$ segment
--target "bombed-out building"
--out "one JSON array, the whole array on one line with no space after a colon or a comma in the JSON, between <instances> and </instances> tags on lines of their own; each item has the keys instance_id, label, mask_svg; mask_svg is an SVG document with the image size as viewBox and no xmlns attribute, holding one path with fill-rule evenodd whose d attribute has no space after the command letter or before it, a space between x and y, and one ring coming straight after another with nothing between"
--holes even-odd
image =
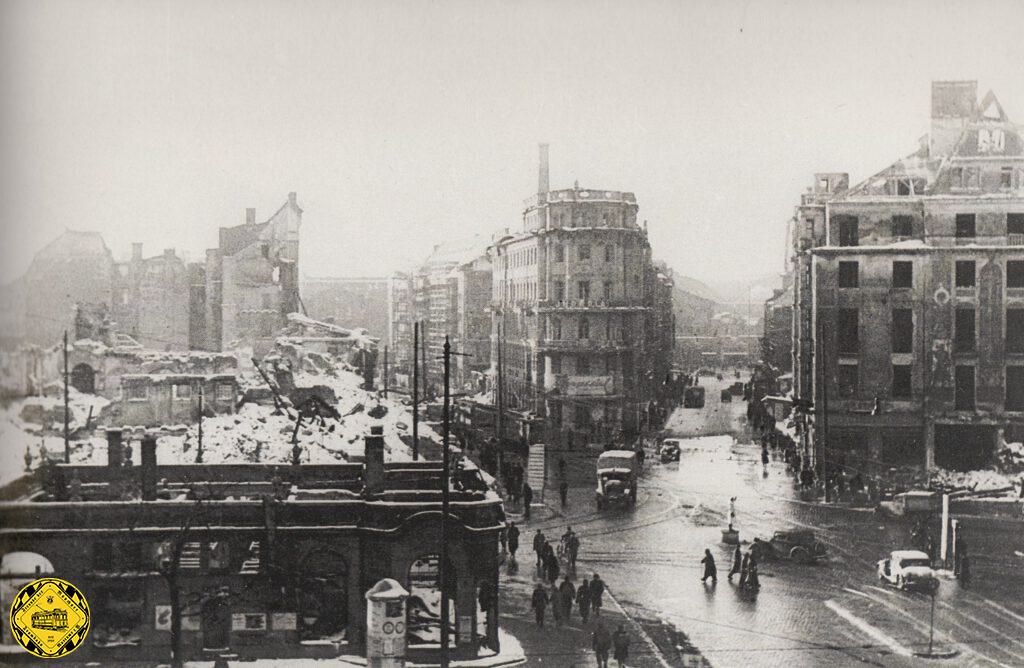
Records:
<instances>
[{"instance_id":1,"label":"bombed-out building","mask_svg":"<svg viewBox=\"0 0 1024 668\"><path fill-rule=\"evenodd\" d=\"M93 624L75 659L102 665L168 662L175 616L180 621L181 645L186 660L213 660L225 655L244 660L259 658L324 659L363 654L366 640L366 592L383 578L394 578L410 592L403 624L411 661L436 661L440 645L441 464L428 462L384 463L383 436L374 432L366 437L366 464L313 465L183 464L159 463L157 433L108 430L108 465L48 465L0 489L0 604L8 610L21 585L50 574L67 579L87 593ZM498 536L505 522L501 501L471 466L461 470L451 490L447 532L452 658L477 658L482 644L498 651ZM141 465L125 465L127 446L141 454ZM0 628L0 645L13 645L9 627ZM32 659L26 652L4 653L9 660Z\"/></svg>"},{"instance_id":2,"label":"bombed-out building","mask_svg":"<svg viewBox=\"0 0 1024 668\"><path fill-rule=\"evenodd\" d=\"M813 403L812 438L819 463L844 463L867 467L903 464L971 470L989 464L1000 439L1021 440L1024 420L1024 135L990 91L979 101L975 81L939 81L932 84L931 131L918 150L851 188L845 174L820 174L797 210L795 243L794 338L796 397Z\"/></svg>"}]
</instances>

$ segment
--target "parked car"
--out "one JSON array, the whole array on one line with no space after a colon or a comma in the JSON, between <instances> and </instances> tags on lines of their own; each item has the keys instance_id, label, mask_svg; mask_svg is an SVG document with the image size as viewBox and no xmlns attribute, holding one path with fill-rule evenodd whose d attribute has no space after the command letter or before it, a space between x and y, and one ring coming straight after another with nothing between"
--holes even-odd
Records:
<instances>
[{"instance_id":1,"label":"parked car","mask_svg":"<svg viewBox=\"0 0 1024 668\"><path fill-rule=\"evenodd\" d=\"M916 550L899 550L891 552L889 558L878 561L878 576L880 581L887 582L902 590L919 590L934 594L940 584L931 565L931 560L925 552Z\"/></svg>"},{"instance_id":2,"label":"parked car","mask_svg":"<svg viewBox=\"0 0 1024 668\"><path fill-rule=\"evenodd\" d=\"M826 557L827 549L823 543L817 540L813 531L802 529L798 530L776 531L770 540L766 541L755 537L751 550L756 559L789 559L798 563L809 564Z\"/></svg>"},{"instance_id":3,"label":"parked car","mask_svg":"<svg viewBox=\"0 0 1024 668\"><path fill-rule=\"evenodd\" d=\"M678 462L680 460L681 450L681 443L679 439L665 439L662 443L659 450L660 458L663 463L666 463L674 461Z\"/></svg>"}]
</instances>

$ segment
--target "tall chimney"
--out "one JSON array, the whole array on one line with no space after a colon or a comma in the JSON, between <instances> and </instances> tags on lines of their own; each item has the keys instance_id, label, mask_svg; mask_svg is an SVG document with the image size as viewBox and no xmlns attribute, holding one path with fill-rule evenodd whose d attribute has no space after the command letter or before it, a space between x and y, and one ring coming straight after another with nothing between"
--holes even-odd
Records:
<instances>
[{"instance_id":1,"label":"tall chimney","mask_svg":"<svg viewBox=\"0 0 1024 668\"><path fill-rule=\"evenodd\" d=\"M378 494L383 492L385 488L384 481L384 447L383 426L377 425L371 427L369 435L365 437L364 479L364 489L367 494Z\"/></svg>"},{"instance_id":2,"label":"tall chimney","mask_svg":"<svg viewBox=\"0 0 1024 668\"><path fill-rule=\"evenodd\" d=\"M141 444L141 483L142 499L148 501L156 500L157 496L157 482L158 478L156 449L157 447L157 441L154 435L147 434L143 438Z\"/></svg>"},{"instance_id":3,"label":"tall chimney","mask_svg":"<svg viewBox=\"0 0 1024 668\"><path fill-rule=\"evenodd\" d=\"M122 429L106 429L106 436L108 447L108 467L118 467L122 466L124 453L123 446L122 433Z\"/></svg>"},{"instance_id":4,"label":"tall chimney","mask_svg":"<svg viewBox=\"0 0 1024 668\"><path fill-rule=\"evenodd\" d=\"M245 212L246 220L246 224L256 224L256 208L246 208Z\"/></svg>"},{"instance_id":5,"label":"tall chimney","mask_svg":"<svg viewBox=\"0 0 1024 668\"><path fill-rule=\"evenodd\" d=\"M539 162L538 185L538 193L541 194L548 192L550 188L549 167L549 146L546 142L539 144Z\"/></svg>"}]
</instances>

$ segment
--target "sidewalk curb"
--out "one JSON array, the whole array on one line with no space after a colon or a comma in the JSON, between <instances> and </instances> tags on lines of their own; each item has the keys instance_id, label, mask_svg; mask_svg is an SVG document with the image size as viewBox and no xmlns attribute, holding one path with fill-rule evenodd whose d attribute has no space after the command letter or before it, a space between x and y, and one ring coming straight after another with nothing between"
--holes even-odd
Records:
<instances>
[{"instance_id":1,"label":"sidewalk curb","mask_svg":"<svg viewBox=\"0 0 1024 668\"><path fill-rule=\"evenodd\" d=\"M653 656L656 656L663 668L673 668L665 658L660 649L640 623L635 620L627 612L607 587L605 592L609 599L624 617L635 625L638 633L645 644L647 645Z\"/></svg>"}]
</instances>

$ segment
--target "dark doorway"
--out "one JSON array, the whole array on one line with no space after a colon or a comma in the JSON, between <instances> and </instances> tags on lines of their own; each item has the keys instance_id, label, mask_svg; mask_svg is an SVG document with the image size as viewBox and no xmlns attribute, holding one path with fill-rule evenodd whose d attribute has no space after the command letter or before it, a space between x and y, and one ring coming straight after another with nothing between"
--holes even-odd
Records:
<instances>
[{"instance_id":1,"label":"dark doorway","mask_svg":"<svg viewBox=\"0 0 1024 668\"><path fill-rule=\"evenodd\" d=\"M226 595L218 592L204 603L202 609L202 628L203 648L207 650L219 650L228 649L230 645L231 621L231 610Z\"/></svg>"},{"instance_id":2,"label":"dark doorway","mask_svg":"<svg viewBox=\"0 0 1024 668\"><path fill-rule=\"evenodd\" d=\"M992 463L994 447L994 427L974 425L935 425L935 464L941 468L962 471L984 469Z\"/></svg>"},{"instance_id":3,"label":"dark doorway","mask_svg":"<svg viewBox=\"0 0 1024 668\"><path fill-rule=\"evenodd\" d=\"M69 384L80 392L90 394L95 394L95 370L86 363L80 363L71 369Z\"/></svg>"}]
</instances>

